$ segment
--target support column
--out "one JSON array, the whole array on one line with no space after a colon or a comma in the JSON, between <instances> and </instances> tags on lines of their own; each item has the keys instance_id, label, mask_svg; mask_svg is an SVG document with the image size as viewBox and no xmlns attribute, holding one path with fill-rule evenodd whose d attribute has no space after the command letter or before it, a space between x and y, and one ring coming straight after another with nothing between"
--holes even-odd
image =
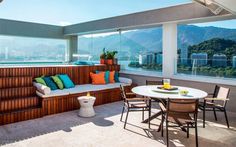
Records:
<instances>
[{"instance_id":1,"label":"support column","mask_svg":"<svg viewBox=\"0 0 236 147\"><path fill-rule=\"evenodd\" d=\"M171 78L175 73L176 72L177 52L177 24L175 23L166 23L168 24L163 24L163 63L162 67L163 73L163 77Z\"/></svg>"},{"instance_id":2,"label":"support column","mask_svg":"<svg viewBox=\"0 0 236 147\"><path fill-rule=\"evenodd\" d=\"M71 62L76 60L78 58L73 56L73 55L77 54L78 44L78 36L77 35L75 36L70 36L69 39L69 44L68 57L68 61Z\"/></svg>"}]
</instances>

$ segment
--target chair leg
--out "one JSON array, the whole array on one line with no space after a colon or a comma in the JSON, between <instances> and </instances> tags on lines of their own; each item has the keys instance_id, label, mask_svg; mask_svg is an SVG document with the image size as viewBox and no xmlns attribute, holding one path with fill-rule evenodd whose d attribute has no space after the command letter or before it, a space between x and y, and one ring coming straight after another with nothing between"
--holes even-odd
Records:
<instances>
[{"instance_id":1,"label":"chair leg","mask_svg":"<svg viewBox=\"0 0 236 147\"><path fill-rule=\"evenodd\" d=\"M187 122L187 138L189 138L189 124Z\"/></svg>"},{"instance_id":2,"label":"chair leg","mask_svg":"<svg viewBox=\"0 0 236 147\"><path fill-rule=\"evenodd\" d=\"M196 147L198 147L198 137L197 124L197 119L195 122L195 135L196 143Z\"/></svg>"},{"instance_id":3,"label":"chair leg","mask_svg":"<svg viewBox=\"0 0 236 147\"><path fill-rule=\"evenodd\" d=\"M129 108L126 115L124 126L124 130L126 127L127 121L129 113Z\"/></svg>"},{"instance_id":4,"label":"chair leg","mask_svg":"<svg viewBox=\"0 0 236 147\"><path fill-rule=\"evenodd\" d=\"M151 128L150 125L151 118L150 120L151 116L151 100L149 100L149 121L148 119L149 123L148 121L149 130Z\"/></svg>"},{"instance_id":5,"label":"chair leg","mask_svg":"<svg viewBox=\"0 0 236 147\"><path fill-rule=\"evenodd\" d=\"M166 119L166 139L167 147L169 147L169 142L168 129L168 121Z\"/></svg>"},{"instance_id":6,"label":"chair leg","mask_svg":"<svg viewBox=\"0 0 236 147\"><path fill-rule=\"evenodd\" d=\"M205 128L205 113L206 105L206 101L204 100L203 113L203 128Z\"/></svg>"},{"instance_id":7,"label":"chair leg","mask_svg":"<svg viewBox=\"0 0 236 147\"><path fill-rule=\"evenodd\" d=\"M227 114L226 109L224 109L225 118L226 120L227 126L229 129L229 124Z\"/></svg>"},{"instance_id":8,"label":"chair leg","mask_svg":"<svg viewBox=\"0 0 236 147\"><path fill-rule=\"evenodd\" d=\"M164 134L163 136L164 128L164 116L163 115L165 114L162 114L162 118L161 122L160 126L161 124L161 135L163 138Z\"/></svg>"},{"instance_id":9,"label":"chair leg","mask_svg":"<svg viewBox=\"0 0 236 147\"><path fill-rule=\"evenodd\" d=\"M144 108L142 108L142 120L144 120Z\"/></svg>"},{"instance_id":10,"label":"chair leg","mask_svg":"<svg viewBox=\"0 0 236 147\"><path fill-rule=\"evenodd\" d=\"M122 120L125 107L123 105L122 112L120 120L121 122Z\"/></svg>"},{"instance_id":11,"label":"chair leg","mask_svg":"<svg viewBox=\"0 0 236 147\"><path fill-rule=\"evenodd\" d=\"M215 120L216 121L217 121L217 117L216 112L214 107L213 109Z\"/></svg>"}]
</instances>

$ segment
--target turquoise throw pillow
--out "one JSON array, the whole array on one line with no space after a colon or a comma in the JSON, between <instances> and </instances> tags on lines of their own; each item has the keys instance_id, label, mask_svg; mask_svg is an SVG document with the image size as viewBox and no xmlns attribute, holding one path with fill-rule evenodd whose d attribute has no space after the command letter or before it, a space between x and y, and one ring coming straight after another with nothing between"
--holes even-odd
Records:
<instances>
[{"instance_id":1,"label":"turquoise throw pillow","mask_svg":"<svg viewBox=\"0 0 236 147\"><path fill-rule=\"evenodd\" d=\"M110 83L110 71L104 71L105 72L105 78L104 76L106 84ZM104 72L102 71L95 71L97 72L95 73Z\"/></svg>"},{"instance_id":2,"label":"turquoise throw pillow","mask_svg":"<svg viewBox=\"0 0 236 147\"><path fill-rule=\"evenodd\" d=\"M73 82L68 75L64 74L59 74L61 75L58 75L61 80L62 81L65 88L71 88L75 87L74 83Z\"/></svg>"},{"instance_id":3,"label":"turquoise throw pillow","mask_svg":"<svg viewBox=\"0 0 236 147\"><path fill-rule=\"evenodd\" d=\"M95 64L90 61L75 61L74 64L77 65L93 65Z\"/></svg>"},{"instance_id":4,"label":"turquoise throw pillow","mask_svg":"<svg viewBox=\"0 0 236 147\"><path fill-rule=\"evenodd\" d=\"M114 76L115 82L120 82L119 79L119 72L116 71Z\"/></svg>"},{"instance_id":5,"label":"turquoise throw pillow","mask_svg":"<svg viewBox=\"0 0 236 147\"><path fill-rule=\"evenodd\" d=\"M52 90L54 90L58 89L57 85L56 85L51 77L43 77L43 79L48 87Z\"/></svg>"}]
</instances>

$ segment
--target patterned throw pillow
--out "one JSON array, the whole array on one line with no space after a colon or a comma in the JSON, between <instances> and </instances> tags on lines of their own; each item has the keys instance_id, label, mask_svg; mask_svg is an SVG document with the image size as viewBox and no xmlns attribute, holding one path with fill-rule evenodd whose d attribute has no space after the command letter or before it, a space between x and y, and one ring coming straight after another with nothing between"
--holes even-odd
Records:
<instances>
[{"instance_id":1,"label":"patterned throw pillow","mask_svg":"<svg viewBox=\"0 0 236 147\"><path fill-rule=\"evenodd\" d=\"M62 90L64 87L63 83L60 78L56 75L55 76L51 76L51 77L58 87L58 88Z\"/></svg>"}]
</instances>

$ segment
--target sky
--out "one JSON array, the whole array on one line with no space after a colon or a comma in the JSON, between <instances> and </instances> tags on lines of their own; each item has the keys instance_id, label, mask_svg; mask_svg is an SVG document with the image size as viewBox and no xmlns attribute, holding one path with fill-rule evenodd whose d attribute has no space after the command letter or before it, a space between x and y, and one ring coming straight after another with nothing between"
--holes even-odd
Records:
<instances>
[{"instance_id":1,"label":"sky","mask_svg":"<svg viewBox=\"0 0 236 147\"><path fill-rule=\"evenodd\" d=\"M63 26L73 24L94 20L116 16L138 12L166 7L186 3L193 2L190 0L4 0L0 5L0 18L7 19L41 23L46 24L59 25ZM196 25L202 26L206 26L213 25L219 27L236 28L236 21L234 20L232 21L226 21L222 22L198 24Z\"/></svg>"}]
</instances>

